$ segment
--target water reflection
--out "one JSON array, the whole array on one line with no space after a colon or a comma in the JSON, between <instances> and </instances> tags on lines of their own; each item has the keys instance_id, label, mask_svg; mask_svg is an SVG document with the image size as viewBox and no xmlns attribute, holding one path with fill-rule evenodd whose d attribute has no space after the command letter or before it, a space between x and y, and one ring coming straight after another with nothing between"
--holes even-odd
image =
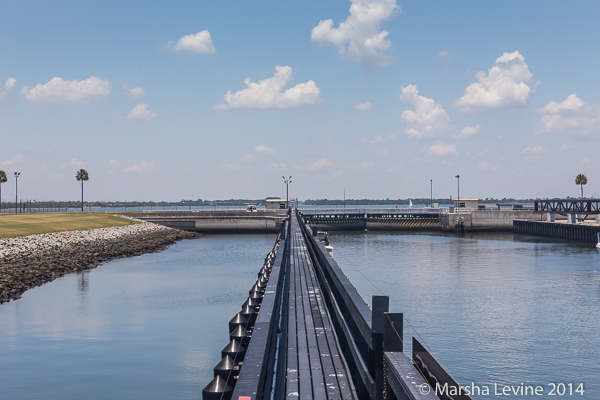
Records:
<instances>
[{"instance_id":1,"label":"water reflection","mask_svg":"<svg viewBox=\"0 0 600 400\"><path fill-rule=\"evenodd\" d=\"M227 322L239 309L253 283L265 257L275 241L275 235L232 235L228 236L206 236L200 239L180 242L163 252L113 261L92 270L66 276L25 293L21 300L0 305L0 399L103 399L126 398L162 399L198 399L203 386L213 378L213 367L220 359L220 351L228 342Z\"/></svg>"},{"instance_id":2,"label":"water reflection","mask_svg":"<svg viewBox=\"0 0 600 400\"><path fill-rule=\"evenodd\" d=\"M550 382L584 382L586 387L585 398L600 398L600 314L600 258L593 247L509 233L470 234L460 237L436 233L428 234L356 232L352 233L331 233L330 238L336 250L334 257L367 302L380 290L390 296L390 309L394 312L402 312L443 363L461 383L498 384L546 384ZM405 343L410 343L410 335L417 335L407 323L405 327Z\"/></svg>"}]
</instances>

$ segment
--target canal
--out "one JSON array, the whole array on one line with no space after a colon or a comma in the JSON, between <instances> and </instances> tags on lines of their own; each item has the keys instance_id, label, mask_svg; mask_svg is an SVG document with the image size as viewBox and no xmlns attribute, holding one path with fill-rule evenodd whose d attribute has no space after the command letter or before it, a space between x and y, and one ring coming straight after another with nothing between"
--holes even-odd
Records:
<instances>
[{"instance_id":1,"label":"canal","mask_svg":"<svg viewBox=\"0 0 600 400\"><path fill-rule=\"evenodd\" d=\"M199 399L202 387L212 379L212 368L220 360L220 350L228 343L227 322L240 308L267 253L274 245L275 235L225 235L182 241L163 252L114 261L81 274L73 274L27 292L21 300L0 305L0 386L3 399L71 399L90 398ZM390 311L405 313L405 339L417 332L461 385L542 385L549 399L550 383L584 383L585 394L563 397L599 399L600 391L600 255L594 248L511 234L482 234L460 238L449 235L360 232L330 233L335 258L366 301L374 294L390 295ZM541 396L517 396L534 399ZM498 398L493 395L476 398Z\"/></svg>"}]
</instances>

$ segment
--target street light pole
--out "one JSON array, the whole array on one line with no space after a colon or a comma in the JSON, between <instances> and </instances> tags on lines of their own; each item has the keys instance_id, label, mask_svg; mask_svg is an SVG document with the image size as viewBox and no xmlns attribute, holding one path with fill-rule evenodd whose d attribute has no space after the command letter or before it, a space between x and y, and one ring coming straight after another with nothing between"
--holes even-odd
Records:
<instances>
[{"instance_id":1,"label":"street light pole","mask_svg":"<svg viewBox=\"0 0 600 400\"><path fill-rule=\"evenodd\" d=\"M20 176L20 172L14 172L15 182L16 187L15 192L15 212L17 215L18 211L18 177Z\"/></svg>"},{"instance_id":2,"label":"street light pole","mask_svg":"<svg viewBox=\"0 0 600 400\"><path fill-rule=\"evenodd\" d=\"M460 176L458 175L456 175L458 188L458 193L457 208L460 208Z\"/></svg>"},{"instance_id":3,"label":"street light pole","mask_svg":"<svg viewBox=\"0 0 600 400\"><path fill-rule=\"evenodd\" d=\"M286 179L285 176L282 176L283 180L284 178L284 182L286 185L286 209L289 209L289 184L292 183L291 178L293 176L288 176L290 177Z\"/></svg>"},{"instance_id":4,"label":"street light pole","mask_svg":"<svg viewBox=\"0 0 600 400\"><path fill-rule=\"evenodd\" d=\"M432 195L432 180L430 180L430 207L433 208Z\"/></svg>"}]
</instances>

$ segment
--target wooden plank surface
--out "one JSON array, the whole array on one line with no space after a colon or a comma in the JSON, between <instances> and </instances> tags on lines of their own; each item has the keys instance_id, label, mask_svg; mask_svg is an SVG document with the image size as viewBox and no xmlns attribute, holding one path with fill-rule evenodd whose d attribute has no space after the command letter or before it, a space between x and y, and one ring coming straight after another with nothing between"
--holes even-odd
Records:
<instances>
[{"instance_id":1,"label":"wooden plank surface","mask_svg":"<svg viewBox=\"0 0 600 400\"><path fill-rule=\"evenodd\" d=\"M321 296L321 291L307 247L296 219L292 217L290 264L290 280L288 324L286 394L287 399L330 399L356 399L356 395L346 370L345 364L338 345L325 304Z\"/></svg>"}]
</instances>

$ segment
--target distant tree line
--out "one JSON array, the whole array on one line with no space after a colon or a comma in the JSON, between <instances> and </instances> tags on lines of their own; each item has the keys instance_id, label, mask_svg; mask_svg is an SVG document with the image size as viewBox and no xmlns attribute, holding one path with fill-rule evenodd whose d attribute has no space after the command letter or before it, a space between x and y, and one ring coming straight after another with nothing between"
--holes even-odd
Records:
<instances>
[{"instance_id":1,"label":"distant tree line","mask_svg":"<svg viewBox=\"0 0 600 400\"><path fill-rule=\"evenodd\" d=\"M346 206L351 205L408 205L410 199L414 205L429 205L432 199L428 198L394 199L385 198L387 199L346 199L345 202ZM542 200L539 198L536 199L532 198L525 199L507 198L498 199L493 198L480 199L480 203L489 203L493 204L498 203L531 203L537 200ZM305 205L335 205L339 206L344 204L344 200L340 199L308 199L301 203ZM434 198L432 203L445 204L449 204L453 201L446 197L444 198ZM567 197L567 199L571 199L573 197Z\"/></svg>"}]
</instances>

